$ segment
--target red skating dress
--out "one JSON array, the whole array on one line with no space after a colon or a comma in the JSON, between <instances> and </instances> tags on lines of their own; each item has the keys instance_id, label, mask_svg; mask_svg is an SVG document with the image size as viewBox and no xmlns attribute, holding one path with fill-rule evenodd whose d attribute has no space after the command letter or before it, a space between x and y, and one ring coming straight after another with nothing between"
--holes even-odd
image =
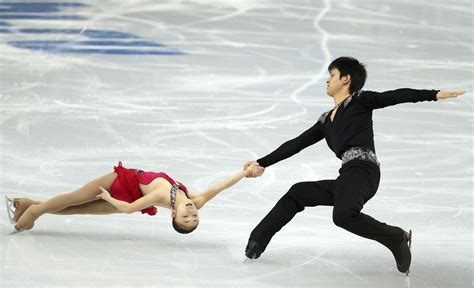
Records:
<instances>
[{"instance_id":1,"label":"red skating dress","mask_svg":"<svg viewBox=\"0 0 474 288\"><path fill-rule=\"evenodd\" d=\"M147 185L157 178L163 178L168 181L171 185L178 184L180 189L187 193L187 188L182 183L175 181L164 172L146 172L135 169L128 169L122 166L122 162L120 161L117 166L114 167L114 171L119 175L112 184L111 189L111 196L115 199L131 203L143 196L139 186L139 184ZM146 213L153 217L157 212L156 207L151 206L141 210L142 214Z\"/></svg>"}]
</instances>

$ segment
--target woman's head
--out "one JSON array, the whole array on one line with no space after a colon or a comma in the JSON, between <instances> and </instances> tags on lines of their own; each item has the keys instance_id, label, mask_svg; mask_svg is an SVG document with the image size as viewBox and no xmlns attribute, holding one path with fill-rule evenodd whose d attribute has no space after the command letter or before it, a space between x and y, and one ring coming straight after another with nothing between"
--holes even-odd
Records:
<instances>
[{"instance_id":1,"label":"woman's head","mask_svg":"<svg viewBox=\"0 0 474 288\"><path fill-rule=\"evenodd\" d=\"M172 210L172 224L174 229L178 232L184 234L190 233L196 229L199 223L199 219L198 210L193 201L189 199L186 199L180 203L176 203L174 208Z\"/></svg>"}]
</instances>

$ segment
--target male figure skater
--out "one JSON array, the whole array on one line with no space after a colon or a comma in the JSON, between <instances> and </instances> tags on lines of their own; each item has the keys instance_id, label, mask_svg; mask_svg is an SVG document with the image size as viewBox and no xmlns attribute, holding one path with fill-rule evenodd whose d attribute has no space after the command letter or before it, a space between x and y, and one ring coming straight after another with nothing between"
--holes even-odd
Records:
<instances>
[{"instance_id":1,"label":"male figure skater","mask_svg":"<svg viewBox=\"0 0 474 288\"><path fill-rule=\"evenodd\" d=\"M251 233L245 254L249 259L256 259L264 252L272 237L299 212L303 211L305 207L311 207L320 205L333 206L333 221L338 226L362 237L377 241L389 249L393 254L399 271L408 275L411 259L410 245L411 241L411 230L408 232L398 227L388 225L360 212L364 204L375 195L380 181L379 163L375 152L372 117L372 110L407 102L432 101L460 96L464 91L451 91L400 89L380 93L361 90L366 80L366 71L364 65L354 58L340 57L329 65L328 70L330 75L327 79L327 94L334 99L334 108L322 114L317 123L297 137L286 142L265 157L244 164L244 168L256 162L260 165L252 169L251 176L255 177L263 174L264 168L290 157L305 148L316 143L324 138L330 148L342 162L337 179L296 183L289 190L255 228Z\"/></svg>"}]
</instances>

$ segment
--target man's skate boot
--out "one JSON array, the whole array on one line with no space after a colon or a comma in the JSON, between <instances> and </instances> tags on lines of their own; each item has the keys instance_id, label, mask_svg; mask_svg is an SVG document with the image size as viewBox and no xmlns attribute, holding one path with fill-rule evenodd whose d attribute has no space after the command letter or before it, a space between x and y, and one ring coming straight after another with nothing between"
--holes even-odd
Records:
<instances>
[{"instance_id":1,"label":"man's skate boot","mask_svg":"<svg viewBox=\"0 0 474 288\"><path fill-rule=\"evenodd\" d=\"M259 243L253 240L249 240L249 241L247 245L245 253L248 258L251 259L255 259L259 258L262 252L263 252L261 247Z\"/></svg>"},{"instance_id":2,"label":"man's skate boot","mask_svg":"<svg viewBox=\"0 0 474 288\"><path fill-rule=\"evenodd\" d=\"M410 248L411 250L412 231L411 230L408 232L404 231L403 234L403 239L399 247L394 251L392 251L395 258L398 270L403 273L406 273L407 277L409 274L409 270L411 262L411 253Z\"/></svg>"}]
</instances>

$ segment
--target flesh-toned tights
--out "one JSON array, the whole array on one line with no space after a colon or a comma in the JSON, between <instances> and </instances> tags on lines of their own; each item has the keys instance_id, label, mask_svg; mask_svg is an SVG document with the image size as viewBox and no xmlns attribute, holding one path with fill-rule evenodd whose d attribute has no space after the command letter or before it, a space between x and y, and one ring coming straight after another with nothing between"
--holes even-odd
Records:
<instances>
[{"instance_id":1,"label":"flesh-toned tights","mask_svg":"<svg viewBox=\"0 0 474 288\"><path fill-rule=\"evenodd\" d=\"M75 191L59 195L52 198L45 202L33 201L24 201L29 203L20 203L20 205L18 206L31 204L24 211L19 218L15 226L17 230L29 230L34 226L34 222L42 215L48 213L61 215L84 214L102 214L121 213L109 203L103 200L97 200L96 196L101 193L99 186L104 187L109 192L113 182L117 176L116 172L112 172L89 182L82 187Z\"/></svg>"}]
</instances>

